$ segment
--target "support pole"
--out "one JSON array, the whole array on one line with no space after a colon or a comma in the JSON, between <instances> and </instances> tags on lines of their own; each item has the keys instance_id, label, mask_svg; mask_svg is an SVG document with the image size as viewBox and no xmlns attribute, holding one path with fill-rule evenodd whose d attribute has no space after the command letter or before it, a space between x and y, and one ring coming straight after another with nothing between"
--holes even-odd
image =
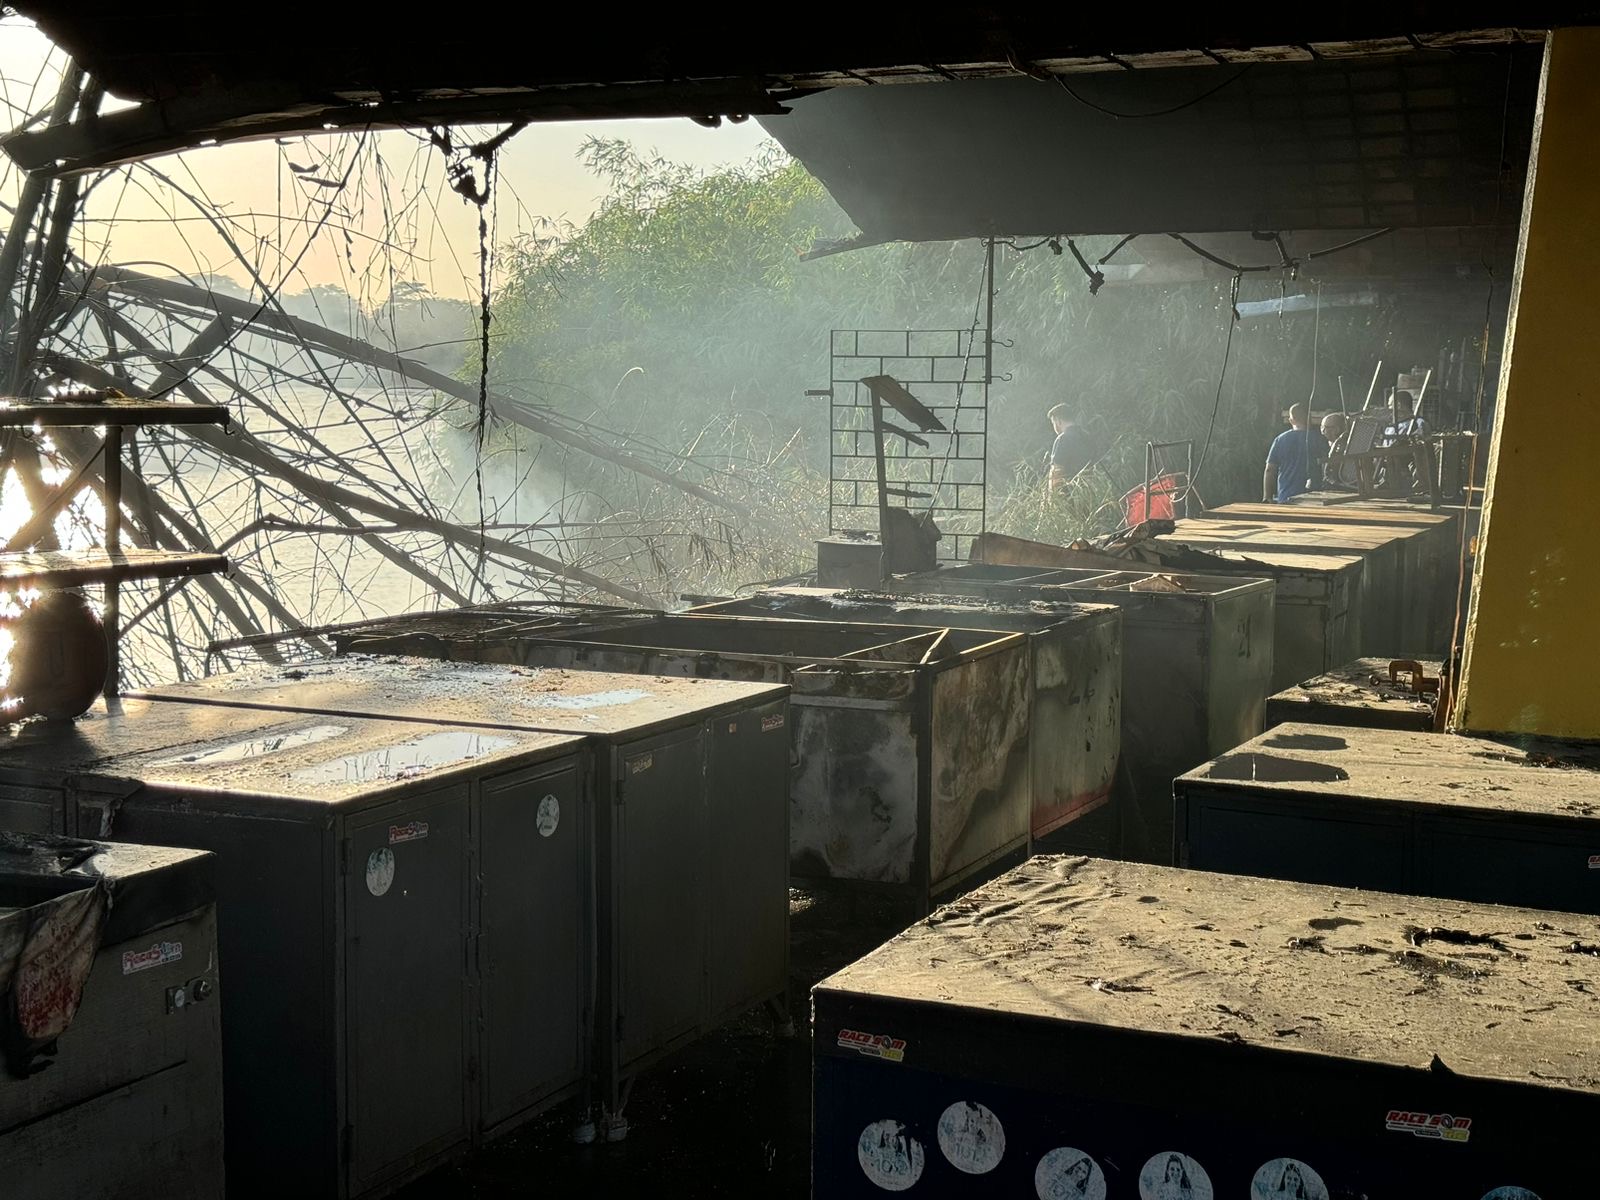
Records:
<instances>
[{"instance_id":1,"label":"support pole","mask_svg":"<svg viewBox=\"0 0 1600 1200\"><path fill-rule=\"evenodd\" d=\"M1600 739L1600 693L1593 676L1600 636L1595 614L1600 588L1600 554L1593 538L1595 449L1600 443L1600 296L1594 284L1600 276L1600 158L1595 155L1595 130L1600 128L1600 28L1554 29L1547 39L1512 292L1462 670L1451 727L1460 731Z\"/></svg>"},{"instance_id":2,"label":"support pole","mask_svg":"<svg viewBox=\"0 0 1600 1200\"><path fill-rule=\"evenodd\" d=\"M107 426L105 435L102 497L105 519L105 548L114 555L121 549L121 522L123 447L123 429L119 426ZM120 694L120 605L119 584L114 579L105 584L104 630L107 643L107 673L103 693L109 700Z\"/></svg>"}]
</instances>

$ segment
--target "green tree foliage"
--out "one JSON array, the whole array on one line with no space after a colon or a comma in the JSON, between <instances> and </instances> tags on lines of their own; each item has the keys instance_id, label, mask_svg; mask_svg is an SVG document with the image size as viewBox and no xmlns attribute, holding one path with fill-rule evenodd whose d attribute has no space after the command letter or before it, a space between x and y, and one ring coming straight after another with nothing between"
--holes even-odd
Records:
<instances>
[{"instance_id":1,"label":"green tree foliage","mask_svg":"<svg viewBox=\"0 0 1600 1200\"><path fill-rule=\"evenodd\" d=\"M744 500L782 514L793 564L802 567L826 518L827 401L803 395L826 382L831 329L970 328L982 315L983 246L976 242L881 246L805 261L799 255L818 239L848 236L851 224L805 169L773 148L749 163L707 172L641 154L625 142L591 140L584 157L608 189L599 210L583 228L551 225L509 248L506 284L495 305L493 376L496 386L670 450L724 462ZM1227 378L1217 391L1231 313L1226 278L1169 286L1113 281L1093 296L1075 259L1043 247L1000 247L995 311L997 379L990 399L990 526L1029 536L1068 537L1117 525L1115 498L1142 478L1146 441L1194 439L1197 458L1210 437L1199 488L1211 503L1256 493L1264 452L1287 404L1309 395L1312 317L1258 318L1235 327ZM1052 436L1044 412L1063 400L1074 405L1106 453L1066 498L1043 501L1041 467ZM1319 316L1319 407L1338 407L1334 375L1375 354L1372 310L1344 310ZM600 469L568 459L565 484L608 495ZM1276 275L1246 277L1246 299L1279 294ZM1112 248L1114 238L1080 241L1090 260ZM1139 262L1137 241L1115 261ZM1337 342L1350 365L1335 362Z\"/></svg>"}]
</instances>

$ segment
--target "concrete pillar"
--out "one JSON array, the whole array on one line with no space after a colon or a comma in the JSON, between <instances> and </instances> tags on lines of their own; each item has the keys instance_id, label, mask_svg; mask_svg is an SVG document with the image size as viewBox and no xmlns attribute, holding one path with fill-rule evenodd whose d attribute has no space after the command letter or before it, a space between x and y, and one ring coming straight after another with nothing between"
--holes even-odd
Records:
<instances>
[{"instance_id":1,"label":"concrete pillar","mask_svg":"<svg viewBox=\"0 0 1600 1200\"><path fill-rule=\"evenodd\" d=\"M1600 28L1556 29L1546 47L1492 441L1472 607L1452 726L1460 731L1600 738L1600 414Z\"/></svg>"}]
</instances>

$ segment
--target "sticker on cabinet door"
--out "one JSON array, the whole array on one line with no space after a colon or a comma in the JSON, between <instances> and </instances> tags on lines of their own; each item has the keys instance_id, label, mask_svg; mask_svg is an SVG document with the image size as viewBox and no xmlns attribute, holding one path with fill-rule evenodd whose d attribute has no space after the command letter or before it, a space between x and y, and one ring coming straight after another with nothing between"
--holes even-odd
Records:
<instances>
[{"instance_id":1,"label":"sticker on cabinet door","mask_svg":"<svg viewBox=\"0 0 1600 1200\"><path fill-rule=\"evenodd\" d=\"M536 827L541 837L550 838L558 827L560 816L560 804L555 794L546 794L539 803L536 815Z\"/></svg>"},{"instance_id":2,"label":"sticker on cabinet door","mask_svg":"<svg viewBox=\"0 0 1600 1200\"><path fill-rule=\"evenodd\" d=\"M395 872L395 857L393 851L385 847L372 851L368 856L365 873L366 885L370 893L376 897L381 897L389 891L393 883Z\"/></svg>"},{"instance_id":3,"label":"sticker on cabinet door","mask_svg":"<svg viewBox=\"0 0 1600 1200\"><path fill-rule=\"evenodd\" d=\"M986 1174L999 1165L1005 1150L1005 1135L1001 1122L993 1112L983 1104L970 1101L958 1101L945 1109L937 1124L937 1139L943 1155L950 1164L966 1174Z\"/></svg>"},{"instance_id":4,"label":"sticker on cabinet door","mask_svg":"<svg viewBox=\"0 0 1600 1200\"><path fill-rule=\"evenodd\" d=\"M163 941L152 944L148 949L137 951L125 951L121 958L122 972L125 975L182 960L183 954L182 942L177 941Z\"/></svg>"},{"instance_id":5,"label":"sticker on cabinet door","mask_svg":"<svg viewBox=\"0 0 1600 1200\"><path fill-rule=\"evenodd\" d=\"M426 838L429 833L429 826L427 822L414 820L404 825L390 825L388 833L388 840L390 845L394 845Z\"/></svg>"},{"instance_id":6,"label":"sticker on cabinet door","mask_svg":"<svg viewBox=\"0 0 1600 1200\"><path fill-rule=\"evenodd\" d=\"M1034 1172L1035 1192L1041 1200L1106 1200L1107 1185L1104 1174L1099 1165L1091 1156L1073 1147L1062 1146L1051 1150L1042 1157Z\"/></svg>"},{"instance_id":7,"label":"sticker on cabinet door","mask_svg":"<svg viewBox=\"0 0 1600 1200\"><path fill-rule=\"evenodd\" d=\"M890 1191L904 1191L914 1186L922 1175L925 1164L925 1154L921 1143L911 1135L905 1124L894 1120L880 1120L868 1125L858 1139L858 1161L866 1177L878 1187Z\"/></svg>"},{"instance_id":8,"label":"sticker on cabinet door","mask_svg":"<svg viewBox=\"0 0 1600 1200\"><path fill-rule=\"evenodd\" d=\"M778 729L782 729L785 725L785 718L782 713L764 716L761 721L761 728L763 732L770 732Z\"/></svg>"},{"instance_id":9,"label":"sticker on cabinet door","mask_svg":"<svg viewBox=\"0 0 1600 1200\"><path fill-rule=\"evenodd\" d=\"M1141 1200L1213 1200L1214 1188L1207 1172L1194 1158L1177 1151L1163 1151L1148 1159L1139 1175L1139 1192Z\"/></svg>"},{"instance_id":10,"label":"sticker on cabinet door","mask_svg":"<svg viewBox=\"0 0 1600 1200\"><path fill-rule=\"evenodd\" d=\"M1263 1164L1257 1171L1252 1181L1250 1196L1252 1200L1276 1200L1280 1197L1308 1200L1329 1200L1329 1190L1319 1174L1305 1163L1292 1158L1278 1158Z\"/></svg>"},{"instance_id":11,"label":"sticker on cabinet door","mask_svg":"<svg viewBox=\"0 0 1600 1200\"><path fill-rule=\"evenodd\" d=\"M1470 1118L1405 1110L1390 1110L1386 1117L1386 1129L1391 1132L1401 1132L1410 1133L1418 1137L1465 1143L1470 1140L1472 1122Z\"/></svg>"}]
</instances>

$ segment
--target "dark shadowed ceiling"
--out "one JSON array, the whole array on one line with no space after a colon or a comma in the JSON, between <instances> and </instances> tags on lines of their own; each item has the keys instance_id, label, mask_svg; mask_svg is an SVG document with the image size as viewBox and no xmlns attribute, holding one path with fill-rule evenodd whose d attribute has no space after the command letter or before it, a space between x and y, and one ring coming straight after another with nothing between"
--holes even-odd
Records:
<instances>
[{"instance_id":1,"label":"dark shadowed ceiling","mask_svg":"<svg viewBox=\"0 0 1600 1200\"><path fill-rule=\"evenodd\" d=\"M1252 10L1191 6L1163 11L1137 6L1068 7L1018 4L814 5L775 12L741 7L632 6L608 15L583 6L475 5L456 10L371 3L230 4L209 0L11 0L117 96L139 105L83 124L21 132L6 141L6 152L29 170L84 170L210 142L342 128L631 116L738 117L779 112L785 102L818 90L902 82L1163 73L1145 68L1319 61L1536 39L1542 27L1600 20L1600 6L1414 3L1281 6L1259 16Z\"/></svg>"},{"instance_id":2,"label":"dark shadowed ceiling","mask_svg":"<svg viewBox=\"0 0 1600 1200\"><path fill-rule=\"evenodd\" d=\"M1327 245L1346 240L1338 231L1480 227L1514 222L1521 200L1541 57L1538 46L1500 47L1292 64L1263 63L1065 77L986 79L926 88L840 88L796 100L789 114L760 118L764 126L828 188L862 232L861 242L1024 236L1225 231L1329 230ZM1270 240L1239 255L1245 262L1278 262L1280 250Z\"/></svg>"}]
</instances>

